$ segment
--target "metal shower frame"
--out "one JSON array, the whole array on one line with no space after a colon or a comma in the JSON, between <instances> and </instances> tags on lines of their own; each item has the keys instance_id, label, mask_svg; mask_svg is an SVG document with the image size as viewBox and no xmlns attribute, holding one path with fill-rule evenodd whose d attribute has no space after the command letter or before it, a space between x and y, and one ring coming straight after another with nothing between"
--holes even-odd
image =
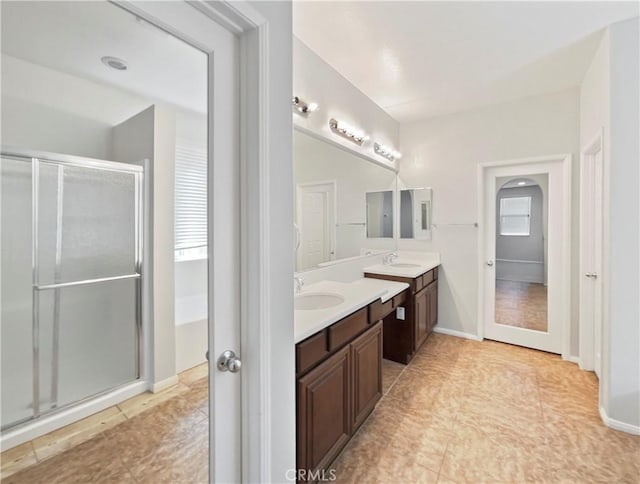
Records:
<instances>
[{"instance_id":1,"label":"metal shower frame","mask_svg":"<svg viewBox=\"0 0 640 484\"><path fill-rule=\"evenodd\" d=\"M38 418L42 413L40 409L40 344L39 299L40 292L54 290L53 341L51 391L52 408L47 413L56 409L58 396L59 368L60 288L71 287L119 280L136 279L136 356L135 360L136 379L141 378L142 335L143 260L144 234L143 190L144 168L139 165L45 152L2 147L1 156L32 163L32 331L33 359L33 418ZM135 217L135 243L134 272L130 274L65 282L58 282L61 269L61 255L63 204L63 171L65 166L70 166L124 173L132 173L134 177ZM58 166L58 172L55 277L53 284L40 284L39 277L38 228L39 184L39 169L41 163Z\"/></svg>"}]
</instances>

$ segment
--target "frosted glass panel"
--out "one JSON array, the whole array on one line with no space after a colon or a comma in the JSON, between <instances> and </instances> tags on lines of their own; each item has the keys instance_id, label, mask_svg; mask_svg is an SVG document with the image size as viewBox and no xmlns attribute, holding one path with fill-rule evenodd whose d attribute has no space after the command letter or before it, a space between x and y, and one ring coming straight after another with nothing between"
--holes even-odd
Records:
<instances>
[{"instance_id":1,"label":"frosted glass panel","mask_svg":"<svg viewBox=\"0 0 640 484\"><path fill-rule=\"evenodd\" d=\"M136 298L137 279L127 279L41 291L39 295L40 333L40 379L41 411L45 412L53 407L56 399L59 407L137 379ZM55 336L56 291L59 291L59 329L57 343ZM55 372L57 368L58 385L56 398ZM58 344L58 357L54 356Z\"/></svg>"},{"instance_id":2,"label":"frosted glass panel","mask_svg":"<svg viewBox=\"0 0 640 484\"><path fill-rule=\"evenodd\" d=\"M0 321L1 361L1 424L3 428L32 417L32 383L33 379L32 348L32 258L31 250L32 222L31 196L32 192L32 167L31 160L20 160L2 157L0 161L1 251L1 317Z\"/></svg>"},{"instance_id":3,"label":"frosted glass panel","mask_svg":"<svg viewBox=\"0 0 640 484\"><path fill-rule=\"evenodd\" d=\"M136 207L135 174L83 167L55 165L43 162L40 165L39 212L39 281L40 285L130 274L135 272L136 241L135 237Z\"/></svg>"}]
</instances>

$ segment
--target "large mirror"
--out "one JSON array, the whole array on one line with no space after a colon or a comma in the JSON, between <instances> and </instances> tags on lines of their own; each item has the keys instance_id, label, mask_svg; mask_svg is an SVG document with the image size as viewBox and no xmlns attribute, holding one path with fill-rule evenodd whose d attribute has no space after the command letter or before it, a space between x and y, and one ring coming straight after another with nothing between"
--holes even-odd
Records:
<instances>
[{"instance_id":1,"label":"large mirror","mask_svg":"<svg viewBox=\"0 0 640 484\"><path fill-rule=\"evenodd\" d=\"M399 202L400 206L399 225L400 239L431 239L432 222L431 218L432 208L432 188L416 188L414 189L403 189L399 190Z\"/></svg>"},{"instance_id":2,"label":"large mirror","mask_svg":"<svg viewBox=\"0 0 640 484\"><path fill-rule=\"evenodd\" d=\"M394 171L296 129L294 133L294 174L295 266L297 272L315 268L370 253L395 249L394 226L396 175Z\"/></svg>"}]
</instances>

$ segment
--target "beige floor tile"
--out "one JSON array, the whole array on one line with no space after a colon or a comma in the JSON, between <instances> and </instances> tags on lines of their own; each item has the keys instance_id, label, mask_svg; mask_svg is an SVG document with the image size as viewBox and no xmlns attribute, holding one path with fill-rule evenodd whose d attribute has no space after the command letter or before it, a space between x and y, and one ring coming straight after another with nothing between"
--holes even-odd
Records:
<instances>
[{"instance_id":1,"label":"beige floor tile","mask_svg":"<svg viewBox=\"0 0 640 484\"><path fill-rule=\"evenodd\" d=\"M180 382L188 386L190 386L195 383L208 378L209 371L208 368L208 363L203 363L185 371L181 372L178 376Z\"/></svg>"},{"instance_id":2,"label":"beige floor tile","mask_svg":"<svg viewBox=\"0 0 640 484\"><path fill-rule=\"evenodd\" d=\"M395 383L397 379L404 370L406 366L399 363L388 360L383 360L382 365L382 369L383 373L382 378L383 382L382 395L386 394L391 387Z\"/></svg>"},{"instance_id":3,"label":"beige floor tile","mask_svg":"<svg viewBox=\"0 0 640 484\"><path fill-rule=\"evenodd\" d=\"M37 462L36 456L33 447L32 442L26 442L26 443L19 445L0 454L0 461L1 475L0 480L4 480L11 475L21 470L33 465Z\"/></svg>"},{"instance_id":4,"label":"beige floor tile","mask_svg":"<svg viewBox=\"0 0 640 484\"><path fill-rule=\"evenodd\" d=\"M42 461L89 440L104 431L118 425L126 420L125 415L120 411L118 407L110 407L110 408L79 421L55 431L33 440L33 446L38 460Z\"/></svg>"},{"instance_id":5,"label":"beige floor tile","mask_svg":"<svg viewBox=\"0 0 640 484\"><path fill-rule=\"evenodd\" d=\"M139 414L155 406L170 400L188 391L189 387L179 382L178 384L160 392L156 393L147 392L136 396L119 404L118 406L128 419Z\"/></svg>"},{"instance_id":6,"label":"beige floor tile","mask_svg":"<svg viewBox=\"0 0 640 484\"><path fill-rule=\"evenodd\" d=\"M2 482L6 484L33 484L37 483L56 484L119 483L125 484L136 482L118 458L123 449L114 448L110 447L103 437L99 435L75 447L27 469L16 473Z\"/></svg>"}]
</instances>

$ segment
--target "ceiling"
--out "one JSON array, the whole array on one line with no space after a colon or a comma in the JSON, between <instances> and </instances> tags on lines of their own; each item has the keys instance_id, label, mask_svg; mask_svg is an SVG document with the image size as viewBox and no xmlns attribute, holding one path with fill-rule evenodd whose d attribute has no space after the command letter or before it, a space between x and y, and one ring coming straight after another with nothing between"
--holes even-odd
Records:
<instances>
[{"instance_id":1,"label":"ceiling","mask_svg":"<svg viewBox=\"0 0 640 484\"><path fill-rule=\"evenodd\" d=\"M293 32L298 38L399 122L408 122L578 86L599 44L603 28L612 23L639 15L638 2L565 2L551 1L529 2L410 2L296 1L293 8Z\"/></svg>"},{"instance_id":2,"label":"ceiling","mask_svg":"<svg viewBox=\"0 0 640 484\"><path fill-rule=\"evenodd\" d=\"M114 5L103 1L63 2L2 1L2 53L83 78L116 87L152 100L158 100L192 111L206 113L207 89L207 56L202 52ZM104 65L101 61L102 56L112 56L124 59L128 64L127 71L118 71Z\"/></svg>"}]
</instances>

